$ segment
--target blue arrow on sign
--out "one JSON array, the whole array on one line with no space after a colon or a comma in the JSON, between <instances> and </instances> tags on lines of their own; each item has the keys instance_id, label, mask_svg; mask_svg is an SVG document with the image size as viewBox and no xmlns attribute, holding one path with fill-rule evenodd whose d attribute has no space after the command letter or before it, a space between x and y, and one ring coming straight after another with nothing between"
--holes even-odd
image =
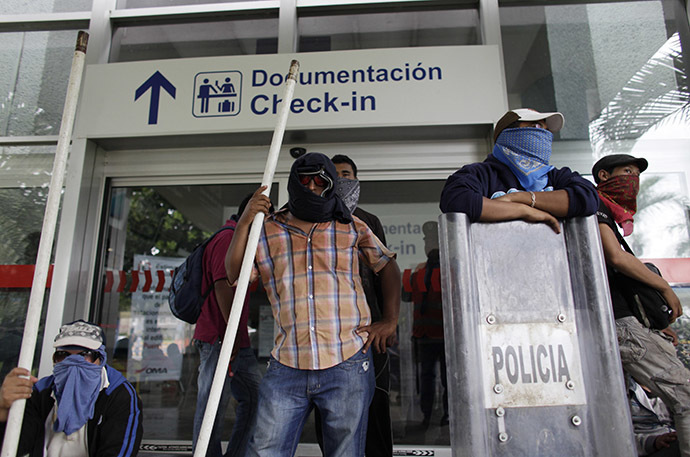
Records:
<instances>
[{"instance_id":1,"label":"blue arrow on sign","mask_svg":"<svg viewBox=\"0 0 690 457\"><path fill-rule=\"evenodd\" d=\"M174 100L176 93L176 87L158 71L157 71L140 86L136 89L135 96L135 101L139 99L144 93L151 89L151 97L150 102L148 124L157 124L161 87L172 96Z\"/></svg>"}]
</instances>

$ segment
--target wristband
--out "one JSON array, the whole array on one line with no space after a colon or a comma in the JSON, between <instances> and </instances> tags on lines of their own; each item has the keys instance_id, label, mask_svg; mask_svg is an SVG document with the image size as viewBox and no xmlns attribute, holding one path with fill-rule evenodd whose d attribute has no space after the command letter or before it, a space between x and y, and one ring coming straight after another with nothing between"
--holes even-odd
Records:
<instances>
[{"instance_id":1,"label":"wristband","mask_svg":"<svg viewBox=\"0 0 690 457\"><path fill-rule=\"evenodd\" d=\"M536 199L535 193L531 191L529 191L529 192L531 196L531 202L530 207L534 208L535 207Z\"/></svg>"}]
</instances>

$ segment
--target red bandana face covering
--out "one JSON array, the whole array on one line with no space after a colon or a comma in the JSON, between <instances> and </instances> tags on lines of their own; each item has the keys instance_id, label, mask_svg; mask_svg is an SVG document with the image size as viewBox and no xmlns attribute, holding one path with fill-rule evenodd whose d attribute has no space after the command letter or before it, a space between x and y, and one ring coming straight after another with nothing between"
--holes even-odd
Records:
<instances>
[{"instance_id":1,"label":"red bandana face covering","mask_svg":"<svg viewBox=\"0 0 690 457\"><path fill-rule=\"evenodd\" d=\"M633 231L633 216L636 212L637 208L637 196L639 189L639 176L631 175L618 175L600 183L597 187L598 192L606 205L612 212L615 220L623 230L625 236L630 235Z\"/></svg>"}]
</instances>

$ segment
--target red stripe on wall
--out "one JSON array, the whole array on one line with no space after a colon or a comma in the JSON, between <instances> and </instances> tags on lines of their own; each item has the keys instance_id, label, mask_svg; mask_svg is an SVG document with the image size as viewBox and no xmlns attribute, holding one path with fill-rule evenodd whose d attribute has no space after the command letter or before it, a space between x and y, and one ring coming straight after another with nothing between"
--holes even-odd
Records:
<instances>
[{"instance_id":1,"label":"red stripe on wall","mask_svg":"<svg viewBox=\"0 0 690 457\"><path fill-rule=\"evenodd\" d=\"M123 293L127 280L126 274L125 271L120 270L119 273L120 283L119 281L118 288L115 290L119 293Z\"/></svg>"},{"instance_id":2,"label":"red stripe on wall","mask_svg":"<svg viewBox=\"0 0 690 457\"><path fill-rule=\"evenodd\" d=\"M650 262L655 264L661 272L663 277L671 284L690 284L690 258L666 258L662 259L640 259L644 262Z\"/></svg>"},{"instance_id":3,"label":"red stripe on wall","mask_svg":"<svg viewBox=\"0 0 690 457\"><path fill-rule=\"evenodd\" d=\"M0 265L0 288L31 288L33 280L35 265ZM48 274L46 287L51 288L53 269L53 265L50 265Z\"/></svg>"},{"instance_id":4,"label":"red stripe on wall","mask_svg":"<svg viewBox=\"0 0 690 457\"><path fill-rule=\"evenodd\" d=\"M139 272L138 270L134 270L131 272L132 278L131 286L129 290L131 292L135 292L138 286L139 282Z\"/></svg>"},{"instance_id":5,"label":"red stripe on wall","mask_svg":"<svg viewBox=\"0 0 690 457\"><path fill-rule=\"evenodd\" d=\"M114 276L112 271L107 269L106 274L106 280L104 288L104 292L108 293L111 292L113 284L114 284Z\"/></svg>"},{"instance_id":6,"label":"red stripe on wall","mask_svg":"<svg viewBox=\"0 0 690 457\"><path fill-rule=\"evenodd\" d=\"M158 285L157 286L155 290L156 292L160 292L163 290L165 283L165 271L163 270L157 270Z\"/></svg>"},{"instance_id":7,"label":"red stripe on wall","mask_svg":"<svg viewBox=\"0 0 690 457\"><path fill-rule=\"evenodd\" d=\"M144 273L145 278L145 282L142 288L142 292L149 292L152 282L152 275L150 270L145 270Z\"/></svg>"},{"instance_id":8,"label":"red stripe on wall","mask_svg":"<svg viewBox=\"0 0 690 457\"><path fill-rule=\"evenodd\" d=\"M673 285L690 285L690 258L665 258L663 259L641 259L642 261L654 263L660 270L665 279ZM30 288L33 280L34 270L34 265L0 265L0 288ZM139 285L139 270L129 271L131 272L106 270L104 292L113 292L116 274L120 279L114 292L121 293L125 290L128 279L131 275L130 291L135 291ZM156 292L161 292L164 288L166 271L172 278L173 270L156 270L157 281ZM412 271L406 268L402 275L403 288L405 292L412 292L411 275ZM440 279L439 270L435 269L432 274L432 288L435 292L440 290ZM153 282L152 271L144 271L145 281L143 291L150 291ZM417 275L417 285L420 291L425 291L425 287L422 275ZM53 265L50 265L46 288L51 288L53 271ZM259 285L259 281L255 281L250 285L249 292L255 291Z\"/></svg>"}]
</instances>

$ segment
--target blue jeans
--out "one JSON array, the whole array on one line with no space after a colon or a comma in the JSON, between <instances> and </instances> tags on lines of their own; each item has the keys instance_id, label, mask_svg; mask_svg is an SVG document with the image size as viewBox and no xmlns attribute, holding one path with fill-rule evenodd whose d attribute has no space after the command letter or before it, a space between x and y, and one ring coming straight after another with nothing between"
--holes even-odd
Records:
<instances>
[{"instance_id":1,"label":"blue jeans","mask_svg":"<svg viewBox=\"0 0 690 457\"><path fill-rule=\"evenodd\" d=\"M257 420L258 393L261 378L256 359L251 348L242 348L231 364L234 375L226 378L218 408L206 456L217 457L223 456L220 443L225 414L231 394L238 403L234 425L225 456L242 457L246 454L247 445L254 431ZM222 343L217 342L212 345L195 339L195 344L200 354L201 363L199 368L197 405L194 420L193 440L196 444L199 435Z\"/></svg>"},{"instance_id":2,"label":"blue jeans","mask_svg":"<svg viewBox=\"0 0 690 457\"><path fill-rule=\"evenodd\" d=\"M375 374L370 352L363 355L360 351L349 359L331 368L322 370L299 370L282 365L272 357L260 388L259 399L258 426L249 445L248 456L275 457L290 457L295 453L304 423L315 405L321 412L324 443L324 456L329 457L359 457L364 455L369 407L375 389Z\"/></svg>"}]
</instances>

